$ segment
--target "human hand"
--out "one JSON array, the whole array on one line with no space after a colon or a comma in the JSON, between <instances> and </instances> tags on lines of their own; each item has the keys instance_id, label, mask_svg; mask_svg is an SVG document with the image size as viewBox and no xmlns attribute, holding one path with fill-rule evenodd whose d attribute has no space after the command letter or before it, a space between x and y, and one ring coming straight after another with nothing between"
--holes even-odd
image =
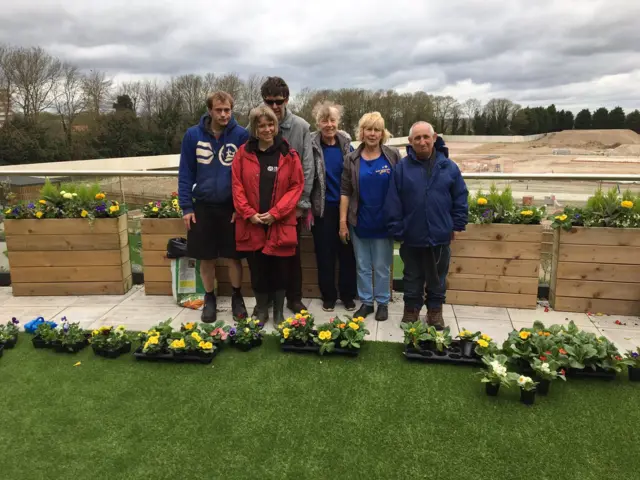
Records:
<instances>
[{"instance_id":1,"label":"human hand","mask_svg":"<svg viewBox=\"0 0 640 480\"><path fill-rule=\"evenodd\" d=\"M300 208L297 207L296 210L296 218L299 218L303 216L304 212L304 210Z\"/></svg>"},{"instance_id":2,"label":"human hand","mask_svg":"<svg viewBox=\"0 0 640 480\"><path fill-rule=\"evenodd\" d=\"M350 236L348 227L346 222L340 222L339 235L341 240L345 245L350 240Z\"/></svg>"},{"instance_id":3,"label":"human hand","mask_svg":"<svg viewBox=\"0 0 640 480\"><path fill-rule=\"evenodd\" d=\"M230 223L234 223L236 219L236 212L233 212Z\"/></svg>"},{"instance_id":4,"label":"human hand","mask_svg":"<svg viewBox=\"0 0 640 480\"><path fill-rule=\"evenodd\" d=\"M269 213L263 213L265 214L260 214L260 217L263 223L267 225L271 225L274 221L275 223L275 217Z\"/></svg>"},{"instance_id":5,"label":"human hand","mask_svg":"<svg viewBox=\"0 0 640 480\"><path fill-rule=\"evenodd\" d=\"M183 219L186 229L190 231L191 223L196 223L196 218L194 213L188 213L183 216Z\"/></svg>"},{"instance_id":6,"label":"human hand","mask_svg":"<svg viewBox=\"0 0 640 480\"><path fill-rule=\"evenodd\" d=\"M256 224L264 224L263 219L262 221L261 215L256 213L256 214L251 217L249 219L251 223Z\"/></svg>"}]
</instances>

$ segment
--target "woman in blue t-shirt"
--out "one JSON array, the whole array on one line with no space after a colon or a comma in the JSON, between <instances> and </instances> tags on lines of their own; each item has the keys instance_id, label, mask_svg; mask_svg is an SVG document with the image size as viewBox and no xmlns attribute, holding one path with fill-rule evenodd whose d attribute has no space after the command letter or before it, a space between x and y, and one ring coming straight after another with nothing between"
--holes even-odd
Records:
<instances>
[{"instance_id":1,"label":"woman in blue t-shirt","mask_svg":"<svg viewBox=\"0 0 640 480\"><path fill-rule=\"evenodd\" d=\"M399 151L395 148L384 145L390 136L385 126L383 117L377 111L363 115L359 122L357 140L362 142L360 146L346 157L341 179L340 224L340 236L344 243L350 239L354 246L357 268L357 282L358 292L362 305L354 315L365 317L374 312L374 301L379 305L374 318L379 321L388 320L388 306L391 296L391 285L390 272L393 259L393 240L387 230L383 215L383 207L391 176L392 170L401 158Z\"/></svg>"}]
</instances>

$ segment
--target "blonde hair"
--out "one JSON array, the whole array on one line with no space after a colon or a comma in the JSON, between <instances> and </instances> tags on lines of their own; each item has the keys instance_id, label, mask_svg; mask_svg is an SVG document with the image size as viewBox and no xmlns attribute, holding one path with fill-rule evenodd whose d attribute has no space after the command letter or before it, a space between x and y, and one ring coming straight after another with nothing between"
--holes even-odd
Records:
<instances>
[{"instance_id":1,"label":"blonde hair","mask_svg":"<svg viewBox=\"0 0 640 480\"><path fill-rule=\"evenodd\" d=\"M273 121L275 126L275 133L277 134L279 130L279 124L278 119L274 112L270 108L265 105L261 105L254 108L250 111L249 118L249 132L252 137L257 137L257 131L258 125L261 119L265 117L269 120Z\"/></svg>"},{"instance_id":2,"label":"blonde hair","mask_svg":"<svg viewBox=\"0 0 640 480\"><path fill-rule=\"evenodd\" d=\"M337 116L337 120L339 124L343 113L343 106L329 100L324 100L326 101L319 102L315 105L312 111L313 118L315 119L317 126L322 121L330 117L334 111Z\"/></svg>"},{"instance_id":3,"label":"blonde hair","mask_svg":"<svg viewBox=\"0 0 640 480\"><path fill-rule=\"evenodd\" d=\"M380 143L381 145L386 143L392 135L385 127L384 119L378 111L365 113L360 119L358 123L358 128L356 133L356 137L358 141L362 142L364 138L364 130L367 128L373 128L382 131L382 135Z\"/></svg>"}]
</instances>

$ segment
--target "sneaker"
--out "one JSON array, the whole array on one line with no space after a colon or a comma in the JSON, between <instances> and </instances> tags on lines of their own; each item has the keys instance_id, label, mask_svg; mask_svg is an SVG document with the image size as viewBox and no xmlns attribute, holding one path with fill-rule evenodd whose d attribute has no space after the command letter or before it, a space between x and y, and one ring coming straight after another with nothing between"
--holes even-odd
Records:
<instances>
[{"instance_id":1,"label":"sneaker","mask_svg":"<svg viewBox=\"0 0 640 480\"><path fill-rule=\"evenodd\" d=\"M401 320L402 323L413 323L417 321L418 321L420 312L418 309L405 307L402 319Z\"/></svg>"},{"instance_id":2,"label":"sneaker","mask_svg":"<svg viewBox=\"0 0 640 480\"><path fill-rule=\"evenodd\" d=\"M427 316L427 325L432 326L437 330L444 330L445 324L443 317L442 308L436 309L428 309Z\"/></svg>"},{"instance_id":3,"label":"sneaker","mask_svg":"<svg viewBox=\"0 0 640 480\"><path fill-rule=\"evenodd\" d=\"M365 318L369 315L373 313L374 313L374 308L372 305L368 305L362 304L360 308L354 313L353 317L361 317Z\"/></svg>"},{"instance_id":4,"label":"sneaker","mask_svg":"<svg viewBox=\"0 0 640 480\"><path fill-rule=\"evenodd\" d=\"M307 307L302 303L303 302L299 300L297 301L291 302L287 302L287 308L296 314L301 312L303 310L307 310Z\"/></svg>"},{"instance_id":5,"label":"sneaker","mask_svg":"<svg viewBox=\"0 0 640 480\"><path fill-rule=\"evenodd\" d=\"M378 307L375 316L375 320L378 321L386 321L388 318L388 306L386 305L378 305Z\"/></svg>"},{"instance_id":6,"label":"sneaker","mask_svg":"<svg viewBox=\"0 0 640 480\"><path fill-rule=\"evenodd\" d=\"M232 314L234 318L246 318L248 313L245 305L243 297L241 293L233 293L232 295L231 302Z\"/></svg>"},{"instance_id":7,"label":"sneaker","mask_svg":"<svg viewBox=\"0 0 640 480\"><path fill-rule=\"evenodd\" d=\"M327 300L323 300L323 304L322 309L327 312L333 312L335 308L336 302L334 301Z\"/></svg>"},{"instance_id":8,"label":"sneaker","mask_svg":"<svg viewBox=\"0 0 640 480\"><path fill-rule=\"evenodd\" d=\"M354 311L356 308L356 304L354 300L345 300L347 301L343 301L343 303L345 310L350 311Z\"/></svg>"},{"instance_id":9,"label":"sneaker","mask_svg":"<svg viewBox=\"0 0 640 480\"><path fill-rule=\"evenodd\" d=\"M201 316L201 321L205 323L214 323L217 318L217 304L215 295L210 294L206 293L204 297L204 304Z\"/></svg>"}]
</instances>

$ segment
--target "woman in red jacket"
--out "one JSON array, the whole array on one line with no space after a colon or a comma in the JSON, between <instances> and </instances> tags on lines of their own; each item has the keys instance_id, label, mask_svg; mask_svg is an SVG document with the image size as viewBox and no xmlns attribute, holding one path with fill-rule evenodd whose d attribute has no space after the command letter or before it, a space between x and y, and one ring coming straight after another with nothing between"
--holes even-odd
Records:
<instances>
[{"instance_id":1,"label":"woman in red jacket","mask_svg":"<svg viewBox=\"0 0 640 480\"><path fill-rule=\"evenodd\" d=\"M263 323L268 320L269 293L273 293L274 302L273 313L276 326L284 320L283 312L288 273L288 263L295 254L297 244L296 219L296 205L300 198L304 187L304 177L299 155L278 133L278 119L269 107L259 106L251 111L249 128L251 137L237 152L232 165L232 188L235 210L236 246L238 251L249 252L247 256L256 303L255 317Z\"/></svg>"}]
</instances>

